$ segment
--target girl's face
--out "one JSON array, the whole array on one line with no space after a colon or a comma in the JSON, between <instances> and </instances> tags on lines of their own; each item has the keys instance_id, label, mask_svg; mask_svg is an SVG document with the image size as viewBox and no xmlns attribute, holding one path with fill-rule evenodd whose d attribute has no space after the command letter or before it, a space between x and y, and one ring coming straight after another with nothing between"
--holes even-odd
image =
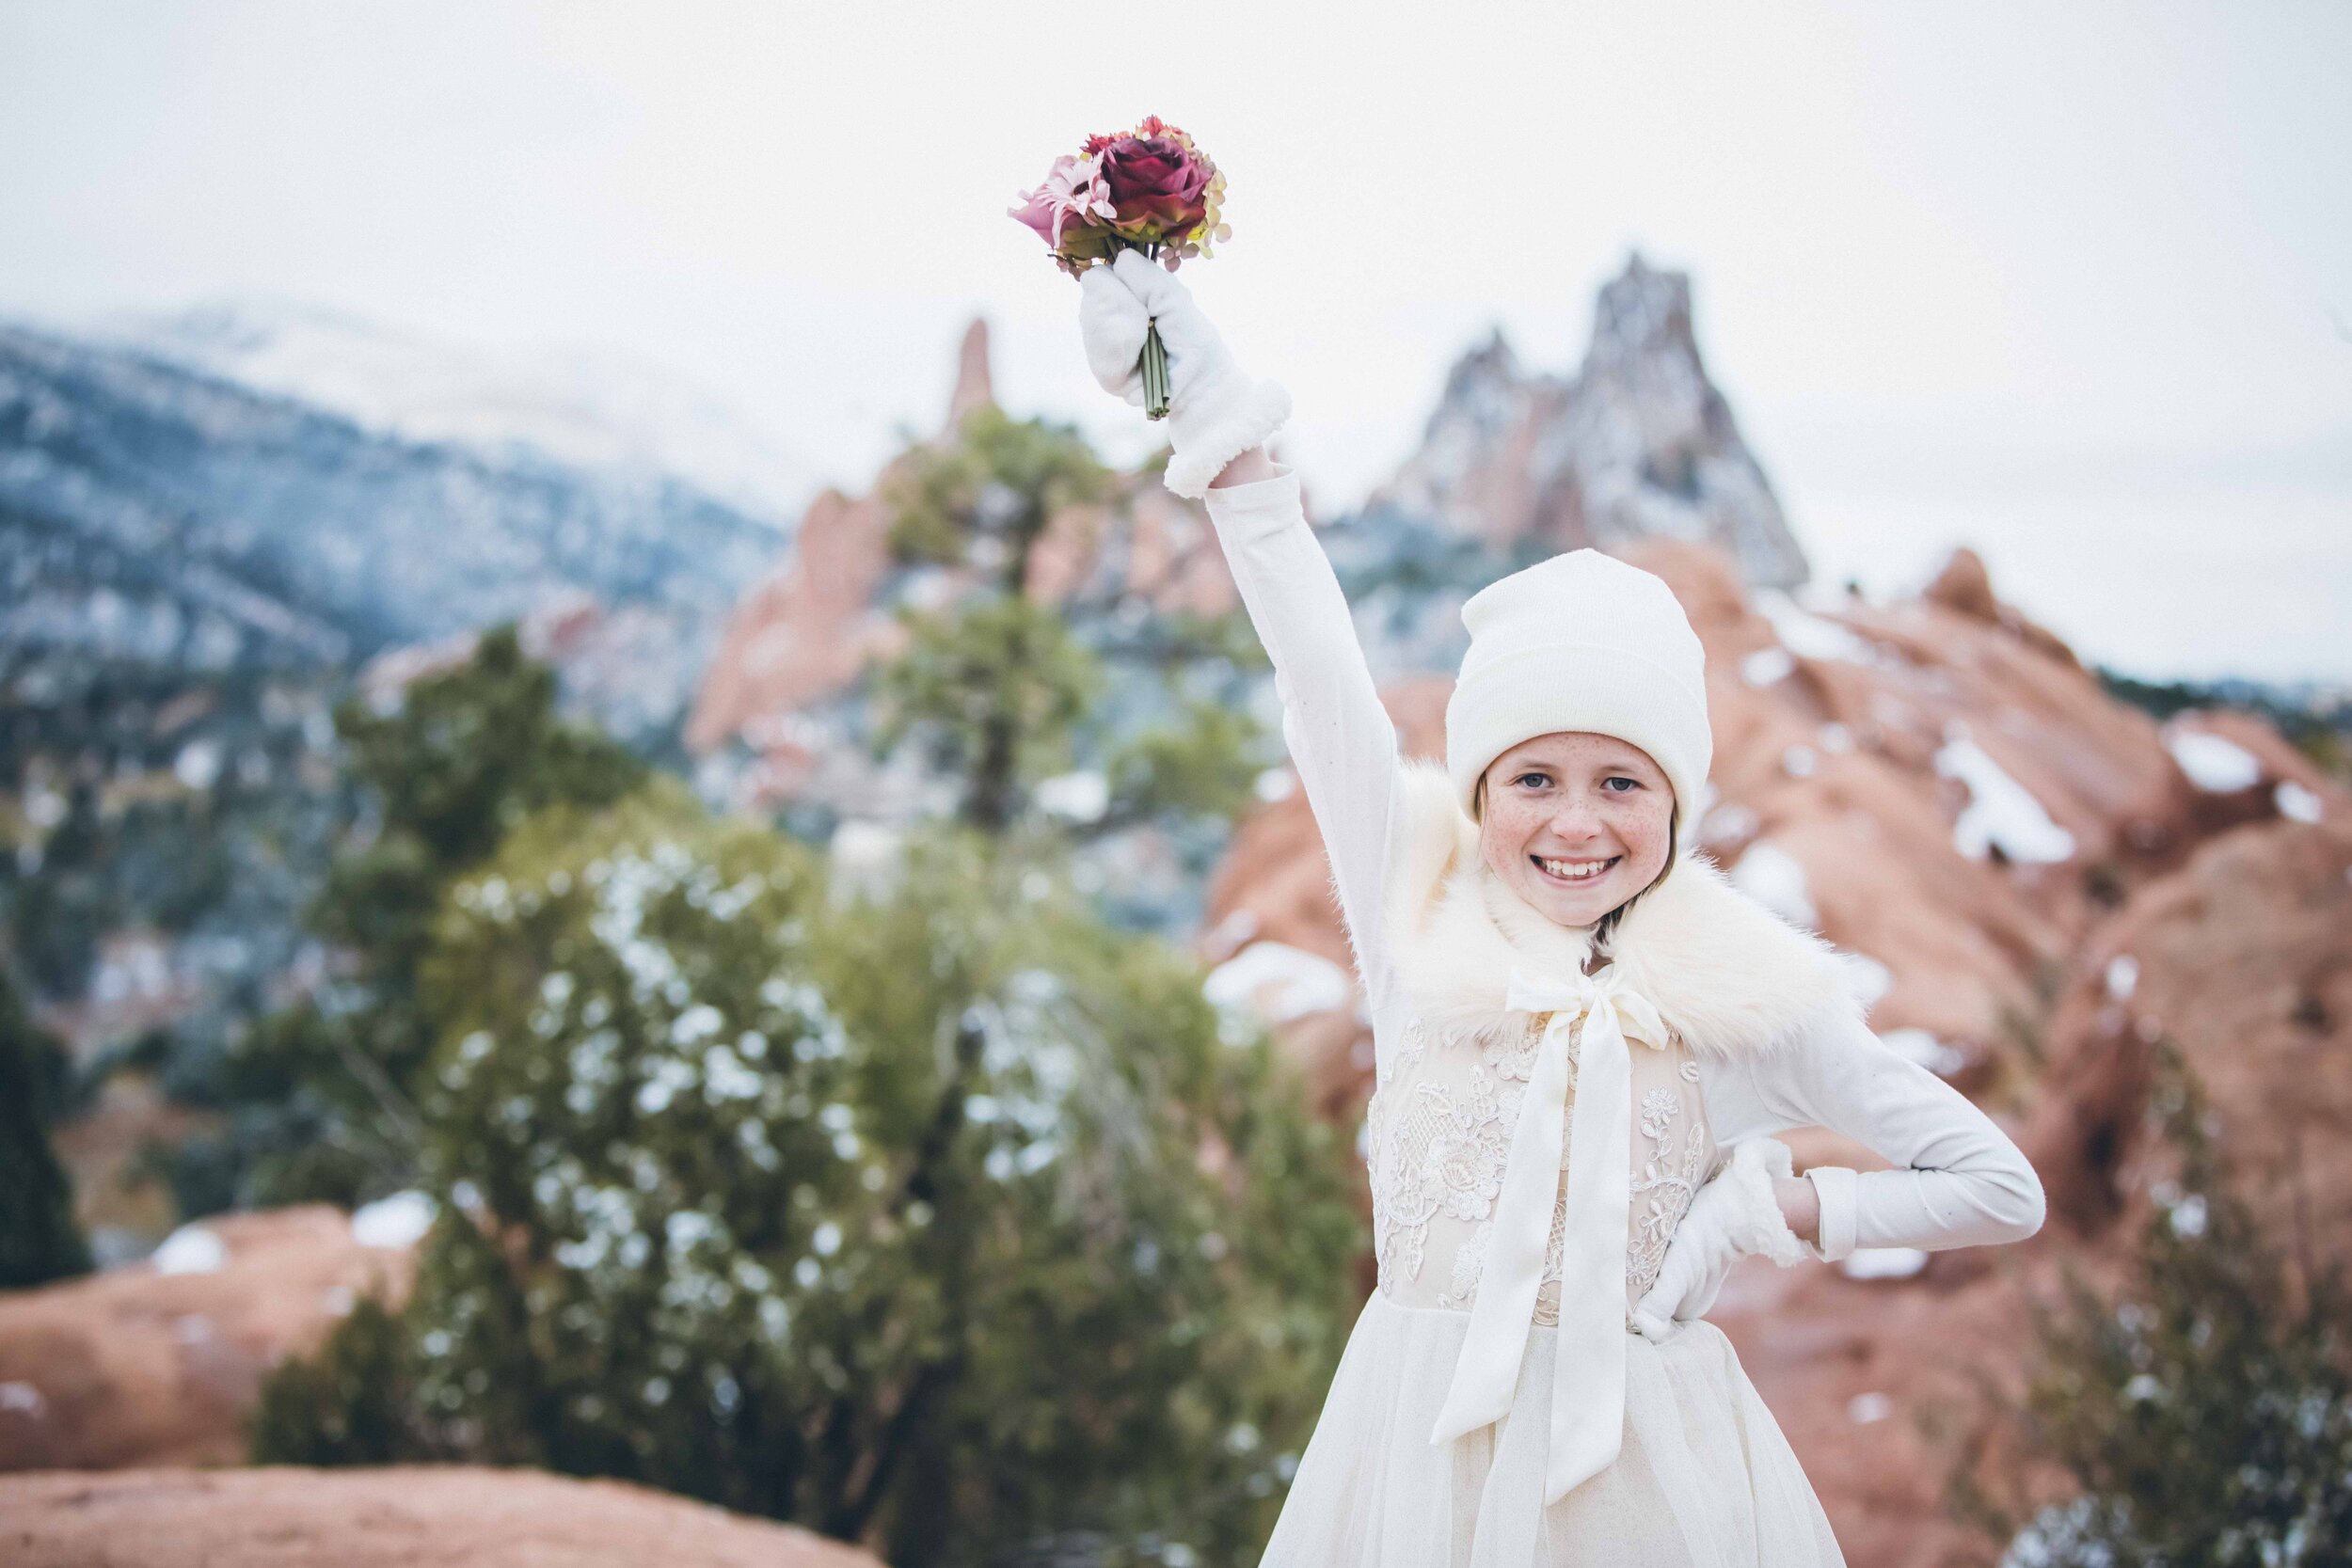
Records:
<instances>
[{"instance_id":1,"label":"girl's face","mask_svg":"<svg viewBox=\"0 0 2352 1568\"><path fill-rule=\"evenodd\" d=\"M1482 856L1486 865L1527 903L1560 925L1585 927L1651 885L1665 869L1675 800L1666 777L1645 751L1614 737L1585 732L1558 732L1532 738L1502 753L1486 771L1480 829Z\"/></svg>"}]
</instances>

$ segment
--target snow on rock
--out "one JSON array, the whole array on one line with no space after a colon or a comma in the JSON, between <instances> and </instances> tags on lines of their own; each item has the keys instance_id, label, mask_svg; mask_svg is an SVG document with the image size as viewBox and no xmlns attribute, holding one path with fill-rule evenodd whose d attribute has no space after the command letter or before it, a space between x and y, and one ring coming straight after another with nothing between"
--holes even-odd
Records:
<instances>
[{"instance_id":1,"label":"snow on rock","mask_svg":"<svg viewBox=\"0 0 2352 1568\"><path fill-rule=\"evenodd\" d=\"M353 1239L362 1246L381 1248L406 1248L420 1242L431 1227L437 1212L433 1198L421 1192L409 1190L366 1204L354 1212L351 1221Z\"/></svg>"},{"instance_id":2,"label":"snow on rock","mask_svg":"<svg viewBox=\"0 0 2352 1568\"><path fill-rule=\"evenodd\" d=\"M2323 814L2321 799L2315 792L2293 781L2282 781L2274 791L2274 803L2280 816L2290 820L2310 824L2320 822Z\"/></svg>"},{"instance_id":3,"label":"snow on rock","mask_svg":"<svg viewBox=\"0 0 2352 1568\"><path fill-rule=\"evenodd\" d=\"M1867 1008L1883 998L1893 987L1895 977L1890 968L1882 961L1862 953L1847 952L1838 955L1842 985L1848 995Z\"/></svg>"},{"instance_id":4,"label":"snow on rock","mask_svg":"<svg viewBox=\"0 0 2352 1568\"><path fill-rule=\"evenodd\" d=\"M1733 884L1769 909L1800 927L1812 928L1819 917L1811 899L1804 868L1795 858L1768 839L1758 839L1748 847L1729 873Z\"/></svg>"},{"instance_id":5,"label":"snow on rock","mask_svg":"<svg viewBox=\"0 0 2352 1568\"><path fill-rule=\"evenodd\" d=\"M1767 592L1756 595L1755 607L1769 620L1779 641L1788 652L1801 657L1865 664L1878 664L1882 658L1875 645L1842 625L1804 610L1785 594Z\"/></svg>"},{"instance_id":6,"label":"snow on rock","mask_svg":"<svg viewBox=\"0 0 2352 1568\"><path fill-rule=\"evenodd\" d=\"M206 1227L191 1224L173 1231L155 1251L150 1259L157 1273L167 1275L218 1273L228 1259L227 1250L219 1236Z\"/></svg>"},{"instance_id":7,"label":"snow on rock","mask_svg":"<svg viewBox=\"0 0 2352 1568\"><path fill-rule=\"evenodd\" d=\"M1894 1279L1915 1276L1926 1267L1929 1254L1920 1249L1905 1247L1883 1247L1880 1248L1856 1248L1842 1261L1842 1271L1848 1277L1858 1280Z\"/></svg>"},{"instance_id":8,"label":"snow on rock","mask_svg":"<svg viewBox=\"0 0 2352 1568\"><path fill-rule=\"evenodd\" d=\"M1760 650L1746 657L1740 663L1741 677L1748 686L1759 689L1771 686L1787 677L1795 668L1794 658L1786 649L1776 646Z\"/></svg>"},{"instance_id":9,"label":"snow on rock","mask_svg":"<svg viewBox=\"0 0 2352 1568\"><path fill-rule=\"evenodd\" d=\"M2231 740L2207 732L2173 726L2167 729L2164 738L2168 750L2193 784L2208 793L2233 793L2251 787L2261 781L2262 765L2252 753Z\"/></svg>"},{"instance_id":10,"label":"snow on rock","mask_svg":"<svg viewBox=\"0 0 2352 1568\"><path fill-rule=\"evenodd\" d=\"M1278 942L1256 941L1213 970L1203 983L1203 993L1220 1011L1248 1011L1268 1024L1285 1023L1310 1014L1344 1006L1353 990L1348 973L1327 958Z\"/></svg>"},{"instance_id":11,"label":"snow on rock","mask_svg":"<svg viewBox=\"0 0 2352 1568\"><path fill-rule=\"evenodd\" d=\"M1915 1028L1897 1028L1880 1033L1880 1040L1899 1054L1943 1077L1950 1076L1965 1065L1966 1057L1963 1053L1940 1040L1931 1031Z\"/></svg>"},{"instance_id":12,"label":"snow on rock","mask_svg":"<svg viewBox=\"0 0 2352 1568\"><path fill-rule=\"evenodd\" d=\"M2119 955L2110 960L2105 971L2104 979L2106 994L2115 1001L2128 1000L2136 990L2139 974L2139 966L2137 959L2129 955Z\"/></svg>"},{"instance_id":13,"label":"snow on rock","mask_svg":"<svg viewBox=\"0 0 2352 1568\"><path fill-rule=\"evenodd\" d=\"M1854 1396L1848 1402L1847 1412L1850 1420L1857 1425L1868 1425L1883 1419L1893 1413L1893 1401L1882 1391L1867 1391Z\"/></svg>"},{"instance_id":14,"label":"snow on rock","mask_svg":"<svg viewBox=\"0 0 2352 1568\"><path fill-rule=\"evenodd\" d=\"M1954 733L1935 754L1934 767L1938 774L1963 782L1972 797L1954 825L1954 845L1963 856L1980 860L1995 847L2013 863L2057 863L2072 857L2076 847L2073 835L2056 824L2033 795L1963 733Z\"/></svg>"}]
</instances>

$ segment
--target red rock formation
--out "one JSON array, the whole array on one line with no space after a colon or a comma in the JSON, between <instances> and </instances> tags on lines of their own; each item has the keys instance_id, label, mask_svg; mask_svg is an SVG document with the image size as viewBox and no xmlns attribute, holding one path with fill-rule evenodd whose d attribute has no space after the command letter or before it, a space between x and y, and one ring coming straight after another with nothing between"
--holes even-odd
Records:
<instances>
[{"instance_id":1,"label":"red rock formation","mask_svg":"<svg viewBox=\"0 0 2352 1568\"><path fill-rule=\"evenodd\" d=\"M243 1424L263 1373L284 1356L311 1350L360 1292L405 1293L413 1265L407 1250L361 1246L346 1214L327 1206L310 1206L276 1212L218 1216L201 1225L219 1243L216 1267L164 1274L151 1261L27 1291L0 1293L0 1469L237 1463L245 1456Z\"/></svg>"},{"instance_id":2,"label":"red rock formation","mask_svg":"<svg viewBox=\"0 0 2352 1568\"><path fill-rule=\"evenodd\" d=\"M839 749L837 735L810 721L811 712L846 692L871 662L895 651L901 632L882 592L891 570L889 509L882 499L905 470L902 460L884 468L868 493L854 499L828 490L811 505L787 557L739 604L704 674L683 733L688 751L704 758L739 744L754 760L735 792L745 805L769 806L805 791ZM1112 586L1164 611L1216 616L1235 608L1237 596L1206 515L1147 476L1131 477L1107 504L1071 508L1051 519L1031 559L1028 591L1039 597L1066 601L1099 581L1106 561L1117 568ZM951 434L976 410L993 405L986 325L975 321L962 341L945 431ZM961 584L947 572L930 586L936 597L953 597Z\"/></svg>"},{"instance_id":3,"label":"red rock formation","mask_svg":"<svg viewBox=\"0 0 2352 1568\"><path fill-rule=\"evenodd\" d=\"M657 1561L670 1568L881 1568L878 1558L810 1532L624 1482L571 1480L528 1470L437 1466L375 1469L132 1470L103 1475L47 1471L0 1479L0 1559L19 1568L430 1568L464 1563L469 1568L635 1568Z\"/></svg>"}]
</instances>

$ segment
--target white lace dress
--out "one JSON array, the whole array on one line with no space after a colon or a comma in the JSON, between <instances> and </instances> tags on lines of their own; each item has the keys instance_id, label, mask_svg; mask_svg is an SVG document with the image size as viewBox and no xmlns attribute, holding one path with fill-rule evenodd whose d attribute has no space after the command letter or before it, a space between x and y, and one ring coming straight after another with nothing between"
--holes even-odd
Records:
<instances>
[{"instance_id":1,"label":"white lace dress","mask_svg":"<svg viewBox=\"0 0 2352 1568\"><path fill-rule=\"evenodd\" d=\"M1549 1507L1543 1501L1563 1204L1558 1208L1528 1352L1510 1415L1439 1449L1429 1441L1465 1339L1504 1163L1540 1030L1533 1025L1491 1038L1439 1039L1417 1020L1406 1022L1369 1112L1369 1151L1379 1281L1354 1331L1263 1562L1270 1565L1623 1565L1627 1568L1789 1568L1843 1562L1829 1526L1798 1462L1718 1329L1695 1321L1660 1345L1629 1331L1624 1447L1615 1464ZM1634 1050L1631 1210L1627 1266L1628 1307L1649 1291L1675 1228L1716 1162L1697 1062L1678 1041L1670 1051Z\"/></svg>"},{"instance_id":2,"label":"white lace dress","mask_svg":"<svg viewBox=\"0 0 2352 1568\"><path fill-rule=\"evenodd\" d=\"M1471 1319L1491 1221L1538 1037L1529 1015L1446 1037L1416 1013L1378 927L1400 763L1395 733L1365 666L1344 600L1302 513L1295 477L1210 491L1208 507L1236 582L1274 664L1288 743L1325 841L1373 1021L1377 1077L1368 1131L1379 1285L1360 1314L1263 1560L1267 1568L1806 1568L1843 1563L1831 1528L1798 1462L1718 1329L1694 1320L1657 1344L1628 1328L1622 1446L1614 1462L1549 1504L1545 1500L1564 1208L1555 1198L1549 1258L1507 1414L1448 1443L1432 1442ZM1897 1168L1811 1172L1821 1204L1820 1256L1836 1259L1857 1244L1939 1247L2017 1239L2040 1225L2041 1188L2011 1142L1951 1087L1883 1046L1856 1022L1849 1033L1804 1042L1763 1062L1694 1056L1682 1039L1631 1048L1631 1209L1626 1268L1628 1307L1653 1283L1675 1229L1724 1146L1791 1127L1823 1125L1852 1135ZM1559 927L1505 933L1515 951L1545 947ZM1556 974L1558 952L1529 951Z\"/></svg>"}]
</instances>

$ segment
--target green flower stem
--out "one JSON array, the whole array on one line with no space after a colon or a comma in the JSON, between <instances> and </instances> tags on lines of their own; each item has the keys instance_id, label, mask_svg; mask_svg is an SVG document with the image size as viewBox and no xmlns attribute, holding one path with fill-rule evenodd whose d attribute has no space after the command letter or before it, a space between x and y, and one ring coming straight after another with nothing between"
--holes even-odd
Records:
<instances>
[{"instance_id":1,"label":"green flower stem","mask_svg":"<svg viewBox=\"0 0 2352 1568\"><path fill-rule=\"evenodd\" d=\"M1169 386L1166 349L1154 322L1150 327L1142 353L1140 366L1145 394L1145 412L1150 420L1165 420L1169 410Z\"/></svg>"}]
</instances>

